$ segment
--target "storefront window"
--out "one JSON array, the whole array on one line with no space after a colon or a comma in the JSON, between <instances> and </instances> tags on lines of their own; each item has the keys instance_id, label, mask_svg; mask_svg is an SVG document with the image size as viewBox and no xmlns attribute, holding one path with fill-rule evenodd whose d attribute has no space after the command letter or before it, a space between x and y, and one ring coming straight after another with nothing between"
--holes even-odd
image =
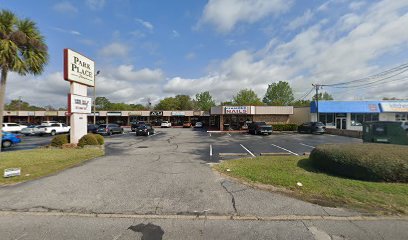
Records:
<instances>
[{"instance_id":1,"label":"storefront window","mask_svg":"<svg viewBox=\"0 0 408 240\"><path fill-rule=\"evenodd\" d=\"M408 113L396 113L395 117L396 121L407 121L408 119Z\"/></svg>"},{"instance_id":2,"label":"storefront window","mask_svg":"<svg viewBox=\"0 0 408 240\"><path fill-rule=\"evenodd\" d=\"M351 116L351 126L362 126L362 123L365 122L374 121L378 121L379 119L379 114L377 113L352 113Z\"/></svg>"},{"instance_id":3,"label":"storefront window","mask_svg":"<svg viewBox=\"0 0 408 240\"><path fill-rule=\"evenodd\" d=\"M323 123L327 126L334 126L335 124L334 118L334 114L332 113L320 113L319 116L319 121Z\"/></svg>"}]
</instances>

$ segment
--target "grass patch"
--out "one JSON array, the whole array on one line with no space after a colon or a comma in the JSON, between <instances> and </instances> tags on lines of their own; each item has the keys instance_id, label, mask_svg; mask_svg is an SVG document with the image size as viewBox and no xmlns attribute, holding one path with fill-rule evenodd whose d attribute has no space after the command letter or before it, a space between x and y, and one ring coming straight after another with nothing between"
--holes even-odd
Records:
<instances>
[{"instance_id":1,"label":"grass patch","mask_svg":"<svg viewBox=\"0 0 408 240\"><path fill-rule=\"evenodd\" d=\"M87 160L104 155L104 151L100 149L36 149L32 150L7 152L0 153L0 168L1 174L0 181L0 185L6 185L31 180L56 173L65 169L79 164ZM19 176L8 178L3 178L4 169L9 168L16 168L14 167L21 168L21 176Z\"/></svg>"},{"instance_id":2,"label":"grass patch","mask_svg":"<svg viewBox=\"0 0 408 240\"><path fill-rule=\"evenodd\" d=\"M400 183L371 182L344 178L335 176L320 172L313 167L312 161L304 157L290 156L267 156L250 159L242 159L227 161L213 167L223 173L253 183L260 183L284 188L290 190L290 194L307 201L324 205L347 207L383 214L408 214L408 184ZM303 187L297 186L297 182L303 183ZM227 169L231 169L228 173Z\"/></svg>"}]
</instances>

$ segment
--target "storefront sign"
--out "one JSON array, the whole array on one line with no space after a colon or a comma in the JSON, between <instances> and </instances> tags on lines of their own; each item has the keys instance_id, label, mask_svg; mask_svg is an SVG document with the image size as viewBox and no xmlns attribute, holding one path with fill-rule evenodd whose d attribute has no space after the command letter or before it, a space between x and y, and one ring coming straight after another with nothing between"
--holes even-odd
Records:
<instances>
[{"instance_id":1,"label":"storefront sign","mask_svg":"<svg viewBox=\"0 0 408 240\"><path fill-rule=\"evenodd\" d=\"M92 99L88 97L81 96L72 94L69 94L68 97L68 113L91 113L91 107Z\"/></svg>"},{"instance_id":2,"label":"storefront sign","mask_svg":"<svg viewBox=\"0 0 408 240\"><path fill-rule=\"evenodd\" d=\"M185 112L171 112L171 116L185 116Z\"/></svg>"},{"instance_id":3,"label":"storefront sign","mask_svg":"<svg viewBox=\"0 0 408 240\"><path fill-rule=\"evenodd\" d=\"M94 112L96 113L89 113L88 116L95 116L93 115L98 116L101 114L98 112Z\"/></svg>"},{"instance_id":4,"label":"storefront sign","mask_svg":"<svg viewBox=\"0 0 408 240\"><path fill-rule=\"evenodd\" d=\"M28 112L28 114L27 112L28 116L35 116L35 112Z\"/></svg>"},{"instance_id":5,"label":"storefront sign","mask_svg":"<svg viewBox=\"0 0 408 240\"><path fill-rule=\"evenodd\" d=\"M201 116L201 112L199 111L194 111L193 114L193 116Z\"/></svg>"},{"instance_id":6,"label":"storefront sign","mask_svg":"<svg viewBox=\"0 0 408 240\"><path fill-rule=\"evenodd\" d=\"M249 114L249 107L247 106L237 106L233 107L225 107L225 109L224 113L227 114Z\"/></svg>"},{"instance_id":7,"label":"storefront sign","mask_svg":"<svg viewBox=\"0 0 408 240\"><path fill-rule=\"evenodd\" d=\"M128 112L128 116L142 116L142 112Z\"/></svg>"},{"instance_id":8,"label":"storefront sign","mask_svg":"<svg viewBox=\"0 0 408 240\"><path fill-rule=\"evenodd\" d=\"M95 78L94 74L95 70L95 66L94 61L70 49L64 49L64 79L68 81L80 83L89 86L93 87Z\"/></svg>"},{"instance_id":9,"label":"storefront sign","mask_svg":"<svg viewBox=\"0 0 408 240\"><path fill-rule=\"evenodd\" d=\"M378 108L377 104L369 104L368 107L369 107L369 111L372 112L378 112Z\"/></svg>"},{"instance_id":10,"label":"storefront sign","mask_svg":"<svg viewBox=\"0 0 408 240\"><path fill-rule=\"evenodd\" d=\"M380 104L383 112L408 112L408 102L381 102Z\"/></svg>"},{"instance_id":11,"label":"storefront sign","mask_svg":"<svg viewBox=\"0 0 408 240\"><path fill-rule=\"evenodd\" d=\"M58 111L46 111L44 114L44 116L58 116Z\"/></svg>"},{"instance_id":12,"label":"storefront sign","mask_svg":"<svg viewBox=\"0 0 408 240\"><path fill-rule=\"evenodd\" d=\"M161 111L151 111L150 114L150 116L163 116L163 112Z\"/></svg>"},{"instance_id":13,"label":"storefront sign","mask_svg":"<svg viewBox=\"0 0 408 240\"><path fill-rule=\"evenodd\" d=\"M5 116L17 116L17 111L6 111L5 114Z\"/></svg>"},{"instance_id":14,"label":"storefront sign","mask_svg":"<svg viewBox=\"0 0 408 240\"><path fill-rule=\"evenodd\" d=\"M121 116L122 115L121 112L107 112L107 116Z\"/></svg>"}]
</instances>

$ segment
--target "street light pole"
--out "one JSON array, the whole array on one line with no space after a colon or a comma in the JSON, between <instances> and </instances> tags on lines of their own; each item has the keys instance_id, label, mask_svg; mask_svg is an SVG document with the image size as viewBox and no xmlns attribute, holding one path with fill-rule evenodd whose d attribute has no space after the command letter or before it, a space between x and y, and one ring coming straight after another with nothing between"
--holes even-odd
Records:
<instances>
[{"instance_id":1,"label":"street light pole","mask_svg":"<svg viewBox=\"0 0 408 240\"><path fill-rule=\"evenodd\" d=\"M321 89L321 85L317 84L312 84L313 87L314 85L316 92L315 98L316 104L317 122L319 122L319 94L318 92L320 87Z\"/></svg>"},{"instance_id":2,"label":"street light pole","mask_svg":"<svg viewBox=\"0 0 408 240\"><path fill-rule=\"evenodd\" d=\"M93 124L96 125L96 75L97 77L100 73L100 71L98 70L95 75L94 81L93 96Z\"/></svg>"}]
</instances>

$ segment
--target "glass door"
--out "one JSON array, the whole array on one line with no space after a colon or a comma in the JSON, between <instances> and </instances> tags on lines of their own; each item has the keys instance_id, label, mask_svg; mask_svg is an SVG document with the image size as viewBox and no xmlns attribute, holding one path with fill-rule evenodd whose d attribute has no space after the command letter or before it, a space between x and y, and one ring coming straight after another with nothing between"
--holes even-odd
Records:
<instances>
[{"instance_id":1,"label":"glass door","mask_svg":"<svg viewBox=\"0 0 408 240\"><path fill-rule=\"evenodd\" d=\"M336 118L336 128L339 129L346 129L347 123L346 118Z\"/></svg>"}]
</instances>

